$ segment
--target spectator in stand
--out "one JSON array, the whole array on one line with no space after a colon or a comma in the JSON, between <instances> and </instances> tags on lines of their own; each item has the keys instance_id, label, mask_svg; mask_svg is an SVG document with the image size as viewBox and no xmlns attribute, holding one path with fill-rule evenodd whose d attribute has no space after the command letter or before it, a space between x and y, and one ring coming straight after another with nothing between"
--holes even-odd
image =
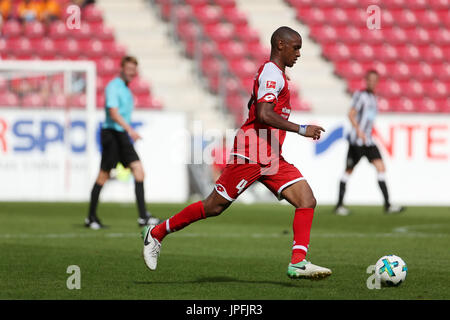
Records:
<instances>
[{"instance_id":1,"label":"spectator in stand","mask_svg":"<svg viewBox=\"0 0 450 320\"><path fill-rule=\"evenodd\" d=\"M42 4L40 1L34 0L22 0L19 4L18 9L18 13L19 19L23 22L28 22L38 20L40 16L42 9Z\"/></svg>"},{"instance_id":2,"label":"spectator in stand","mask_svg":"<svg viewBox=\"0 0 450 320\"><path fill-rule=\"evenodd\" d=\"M0 12L2 21L4 21L8 20L11 14L11 0L0 0Z\"/></svg>"},{"instance_id":3,"label":"spectator in stand","mask_svg":"<svg viewBox=\"0 0 450 320\"><path fill-rule=\"evenodd\" d=\"M40 15L40 20L45 23L49 23L55 20L57 20L61 18L61 10L60 6L57 1L53 0L43 0L42 5L42 9Z\"/></svg>"},{"instance_id":4,"label":"spectator in stand","mask_svg":"<svg viewBox=\"0 0 450 320\"><path fill-rule=\"evenodd\" d=\"M0 0L0 35L3 24L3 22L7 20L10 16L11 12L11 1L9 0Z\"/></svg>"}]
</instances>

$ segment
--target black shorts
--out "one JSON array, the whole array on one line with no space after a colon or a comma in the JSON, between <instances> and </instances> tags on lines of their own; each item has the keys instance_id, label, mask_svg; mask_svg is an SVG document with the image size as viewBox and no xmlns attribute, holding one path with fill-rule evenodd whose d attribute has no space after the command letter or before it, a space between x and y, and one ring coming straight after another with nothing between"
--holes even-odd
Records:
<instances>
[{"instance_id":1,"label":"black shorts","mask_svg":"<svg viewBox=\"0 0 450 320\"><path fill-rule=\"evenodd\" d=\"M367 157L367 159L371 162L376 159L382 159L381 155L378 148L375 145L371 146L361 146L351 145L350 143L347 156L346 167L348 169L353 169L363 156Z\"/></svg>"},{"instance_id":2,"label":"black shorts","mask_svg":"<svg viewBox=\"0 0 450 320\"><path fill-rule=\"evenodd\" d=\"M102 160L101 158L101 169L109 172L113 168L115 168L118 162L121 162L124 167L129 167L129 164L135 161L140 160L134 148L129 135L125 132L120 132L115 130L109 129L102 129L101 132Z\"/></svg>"}]
</instances>

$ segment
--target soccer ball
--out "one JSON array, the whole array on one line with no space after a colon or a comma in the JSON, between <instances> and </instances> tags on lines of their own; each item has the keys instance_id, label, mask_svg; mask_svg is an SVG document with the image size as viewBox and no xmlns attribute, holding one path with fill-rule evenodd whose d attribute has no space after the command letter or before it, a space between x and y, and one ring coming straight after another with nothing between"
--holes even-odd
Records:
<instances>
[{"instance_id":1,"label":"soccer ball","mask_svg":"<svg viewBox=\"0 0 450 320\"><path fill-rule=\"evenodd\" d=\"M404 282L406 278L407 272L407 266L405 262L399 257L395 255L387 255L380 258L377 262L375 266L375 275L376 279L380 281L381 285L388 286L397 286Z\"/></svg>"}]
</instances>

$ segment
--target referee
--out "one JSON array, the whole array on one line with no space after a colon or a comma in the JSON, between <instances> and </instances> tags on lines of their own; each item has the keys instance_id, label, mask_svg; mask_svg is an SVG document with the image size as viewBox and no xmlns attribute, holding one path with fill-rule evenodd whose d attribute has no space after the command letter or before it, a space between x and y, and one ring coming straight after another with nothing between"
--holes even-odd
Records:
<instances>
[{"instance_id":1,"label":"referee","mask_svg":"<svg viewBox=\"0 0 450 320\"><path fill-rule=\"evenodd\" d=\"M346 170L340 181L339 194L338 202L335 209L335 213L339 215L349 215L349 210L343 206L343 201L346 189L346 184L354 168L363 156L367 157L368 161L373 164L377 171L378 184L384 198L384 208L386 213L397 213L403 211L403 207L391 205L385 179L385 166L378 148L373 140L372 134L372 130L377 111L377 103L374 91L380 75L374 70L370 70L365 74L366 89L361 91L356 91L353 96L352 106L348 115L352 126L351 132L348 134L349 147L346 164Z\"/></svg>"},{"instance_id":2,"label":"referee","mask_svg":"<svg viewBox=\"0 0 450 320\"><path fill-rule=\"evenodd\" d=\"M137 74L137 67L138 63L136 58L129 56L124 56L121 61L121 66L120 75L109 82L105 90L105 106L106 119L102 126L101 137L102 155L99 174L92 189L91 194L88 217L85 220L85 226L94 230L104 228L97 216L96 211L100 193L103 186L109 178L111 169L115 168L118 162L122 163L124 167L130 168L135 180L135 189L136 201L139 214L138 223L141 226L159 223L159 219L153 218L146 208L144 196L144 172L142 164L133 146L133 142L142 138L130 125L134 102L133 97L128 85Z\"/></svg>"}]
</instances>

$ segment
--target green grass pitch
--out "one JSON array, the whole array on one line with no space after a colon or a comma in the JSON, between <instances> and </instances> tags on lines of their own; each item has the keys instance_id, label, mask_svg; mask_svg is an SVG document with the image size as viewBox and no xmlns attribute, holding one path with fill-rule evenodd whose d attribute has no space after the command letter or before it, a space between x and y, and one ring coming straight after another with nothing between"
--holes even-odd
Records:
<instances>
[{"instance_id":1,"label":"green grass pitch","mask_svg":"<svg viewBox=\"0 0 450 320\"><path fill-rule=\"evenodd\" d=\"M137 215L134 204L100 203L99 216L109 229L93 231L83 227L87 203L0 203L0 299L153 299L162 300L185 299L205 300L228 299L284 300L325 299L450 299L450 207L410 207L404 213L393 216L384 216L381 207L350 207L353 213L347 217L333 216L331 206L317 207L312 229L310 248L307 258L316 264L331 268L333 273L330 277L319 281L289 279L285 273L291 256L293 208L282 204L247 205L236 203L220 216L198 222L179 232L170 235L164 240L157 271L152 272L147 269L142 258L142 242L136 221ZM408 277L400 287L368 290L366 283L368 276L366 269L385 254L395 254L403 258L408 266ZM181 210L186 204L150 204L149 207L156 216L166 218ZM75 264L81 269L81 290L70 290L65 286L68 278L67 267Z\"/></svg>"}]
</instances>

